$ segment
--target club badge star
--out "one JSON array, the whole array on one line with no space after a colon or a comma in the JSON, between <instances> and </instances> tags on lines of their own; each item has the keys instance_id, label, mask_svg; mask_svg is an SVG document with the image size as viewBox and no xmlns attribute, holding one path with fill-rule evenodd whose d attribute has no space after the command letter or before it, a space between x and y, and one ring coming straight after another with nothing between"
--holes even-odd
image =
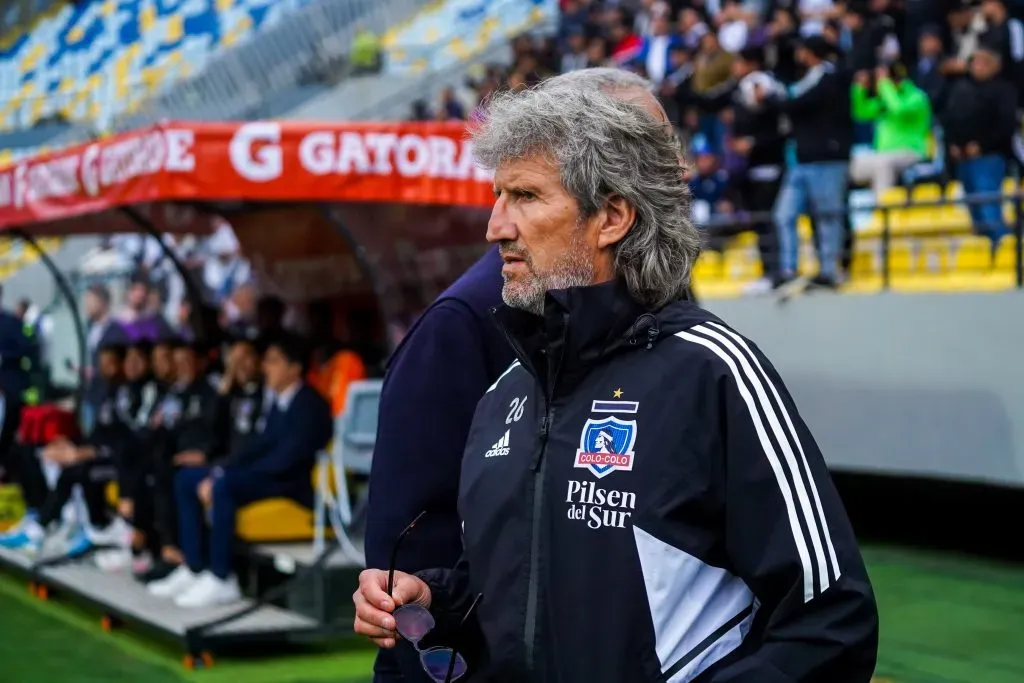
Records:
<instances>
[{"instance_id":1,"label":"club badge star","mask_svg":"<svg viewBox=\"0 0 1024 683\"><path fill-rule=\"evenodd\" d=\"M621 398L624 392L620 389L622 388L617 388L613 393L613 397L616 398Z\"/></svg>"}]
</instances>

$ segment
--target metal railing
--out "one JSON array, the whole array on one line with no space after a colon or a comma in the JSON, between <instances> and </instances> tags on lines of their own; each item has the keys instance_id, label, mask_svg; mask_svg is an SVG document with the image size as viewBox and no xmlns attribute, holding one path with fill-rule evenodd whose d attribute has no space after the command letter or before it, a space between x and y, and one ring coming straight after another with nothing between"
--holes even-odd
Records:
<instances>
[{"instance_id":1,"label":"metal railing","mask_svg":"<svg viewBox=\"0 0 1024 683\"><path fill-rule=\"evenodd\" d=\"M964 236L961 230L940 226L929 228L916 227L911 231L893 231L893 213L900 211L938 209L959 206L967 207L988 204L997 204L1002 218L1004 205L1011 202L1015 208L1011 229L1009 235L1015 237L1014 268L1015 288L1024 289L1024 192L991 192L987 193L975 193L961 198L914 201L908 200L902 203L879 203L849 206L841 212L820 212L812 210L805 213L813 222L820 219L837 218L844 220L852 214L880 212L882 217L881 231L876 238L881 240L880 254L882 290L891 289L893 272L891 257L893 240L900 239L954 238ZM739 216L718 216L700 224L700 229L708 233L710 237L730 237L759 225L774 224L774 214L770 212L746 212ZM851 225L854 240L871 238L860 235ZM994 267L996 254L993 247L992 262ZM975 231L974 236L986 236Z\"/></svg>"},{"instance_id":2,"label":"metal railing","mask_svg":"<svg viewBox=\"0 0 1024 683\"><path fill-rule=\"evenodd\" d=\"M271 98L285 89L299 84L306 76L326 63L337 63L347 59L357 28L364 28L379 34L425 7L431 0L318 0L284 17L277 23L248 41L217 56L198 74L170 87L168 91L148 101L137 112L116 117L113 128L119 131L148 125L159 120L179 118L218 120L249 118L263 109Z\"/></svg>"}]
</instances>

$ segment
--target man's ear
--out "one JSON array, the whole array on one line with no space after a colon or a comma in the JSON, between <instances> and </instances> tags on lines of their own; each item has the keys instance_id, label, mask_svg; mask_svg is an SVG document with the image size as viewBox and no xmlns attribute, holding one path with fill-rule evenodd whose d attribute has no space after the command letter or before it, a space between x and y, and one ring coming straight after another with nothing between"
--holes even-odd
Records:
<instances>
[{"instance_id":1,"label":"man's ear","mask_svg":"<svg viewBox=\"0 0 1024 683\"><path fill-rule=\"evenodd\" d=\"M608 198L602 211L603 219L598 232L598 248L603 249L611 246L621 241L633 226L636 220L636 210L625 198L619 195L613 195Z\"/></svg>"}]
</instances>

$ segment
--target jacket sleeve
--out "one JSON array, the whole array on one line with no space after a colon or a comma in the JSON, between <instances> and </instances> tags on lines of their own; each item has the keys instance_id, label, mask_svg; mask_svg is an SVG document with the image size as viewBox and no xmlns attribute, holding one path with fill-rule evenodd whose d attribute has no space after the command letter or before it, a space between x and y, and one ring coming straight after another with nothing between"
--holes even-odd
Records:
<instances>
[{"instance_id":1,"label":"jacket sleeve","mask_svg":"<svg viewBox=\"0 0 1024 683\"><path fill-rule=\"evenodd\" d=\"M764 636L752 645L742 647L708 679L714 683L793 683L807 681L828 681L832 683L869 683L877 655L878 617L873 593L851 526L821 454L775 370L755 346L731 331L724 331L732 356L716 385L723 416L719 429L724 453L726 555L735 570L753 592L757 602L757 620L765 624Z\"/></svg>"},{"instance_id":2,"label":"jacket sleeve","mask_svg":"<svg viewBox=\"0 0 1024 683\"><path fill-rule=\"evenodd\" d=\"M290 472L307 463L312 467L317 452L326 447L333 429L333 425L328 404L314 389L306 387L294 400L294 404L285 417L289 422L287 431L262 453L239 467L249 471L274 477Z\"/></svg>"},{"instance_id":3,"label":"jacket sleeve","mask_svg":"<svg viewBox=\"0 0 1024 683\"><path fill-rule=\"evenodd\" d=\"M405 568L419 569L430 564L416 566L417 549L431 556L457 558L461 550L457 518L435 513L443 501L449 501L454 515L462 456L475 408L492 381L485 343L466 343L483 337L478 319L460 302L446 299L427 310L389 365L381 397L377 438L372 461L365 541L367 564L371 567L387 567L393 542L407 524L425 509L434 509L417 526L416 533L404 542L403 556L410 559Z\"/></svg>"},{"instance_id":4,"label":"jacket sleeve","mask_svg":"<svg viewBox=\"0 0 1024 683\"><path fill-rule=\"evenodd\" d=\"M788 97L768 99L767 103L773 103L778 110L788 114L798 114L818 107L837 95L836 88L839 83L838 77L833 73L828 73L824 71L816 71L809 74L789 88Z\"/></svg>"},{"instance_id":5,"label":"jacket sleeve","mask_svg":"<svg viewBox=\"0 0 1024 683\"><path fill-rule=\"evenodd\" d=\"M879 117L881 110L881 104L880 100L869 96L865 87L859 84L855 84L851 90L851 101L852 115L854 120L862 122L872 121Z\"/></svg>"}]
</instances>

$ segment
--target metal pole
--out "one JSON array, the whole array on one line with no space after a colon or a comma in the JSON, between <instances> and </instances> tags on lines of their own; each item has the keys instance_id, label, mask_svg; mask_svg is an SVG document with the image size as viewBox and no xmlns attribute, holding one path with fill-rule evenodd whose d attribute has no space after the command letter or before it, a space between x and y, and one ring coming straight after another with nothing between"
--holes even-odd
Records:
<instances>
[{"instance_id":1,"label":"metal pole","mask_svg":"<svg viewBox=\"0 0 1024 683\"><path fill-rule=\"evenodd\" d=\"M67 301L72 314L75 330L78 352L79 379L74 396L74 411L77 419L85 387L83 372L87 365L87 341L83 321L80 315L74 292L67 279L47 253L33 236L21 229L13 229L10 234L16 236L32 247L38 254L42 262L54 278L57 287Z\"/></svg>"}]
</instances>

